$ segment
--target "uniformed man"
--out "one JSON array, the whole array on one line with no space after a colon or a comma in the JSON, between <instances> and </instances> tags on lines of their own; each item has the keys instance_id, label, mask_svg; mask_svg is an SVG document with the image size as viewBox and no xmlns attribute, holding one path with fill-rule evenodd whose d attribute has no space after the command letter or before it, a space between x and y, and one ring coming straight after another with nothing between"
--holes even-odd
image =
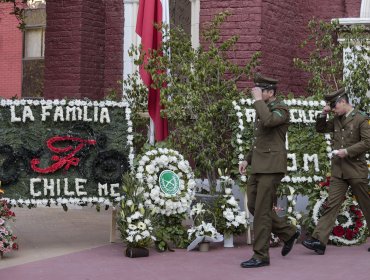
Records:
<instances>
[{"instance_id":1,"label":"uniformed man","mask_svg":"<svg viewBox=\"0 0 370 280\"><path fill-rule=\"evenodd\" d=\"M254 140L246 159L239 164L239 173L245 174L247 166L251 165L251 174L248 180L247 187L248 209L254 217L254 241L253 248L254 254L250 260L241 263L242 268L250 268L270 265L269 254L269 245L272 232L285 242L282 251L283 256L287 255L291 250L295 241L300 234L296 227L288 223L285 218L280 218L273 210L273 204L277 187L287 170L287 152L285 146L286 138L286 134L289 124L289 112L285 104L276 98L277 80L276 80L257 74L254 80L255 86L252 90L252 95L255 101L254 106L256 113L256 120L254 126Z\"/></svg>"},{"instance_id":2,"label":"uniformed man","mask_svg":"<svg viewBox=\"0 0 370 280\"><path fill-rule=\"evenodd\" d=\"M365 218L369 228L370 222L370 198L368 192L368 169L365 157L366 152L370 150L370 125L368 116L354 108L349 102L348 96L343 88L330 94L325 96L327 104L323 109L322 114L317 117L316 124L316 131L320 133L333 133L333 152L330 183L328 200L328 204L313 233L311 239L303 241L303 245L309 249L314 250L317 254L322 255L325 253L327 243L345 195L350 185ZM334 112L334 117L328 121L327 116L330 111Z\"/></svg>"}]
</instances>

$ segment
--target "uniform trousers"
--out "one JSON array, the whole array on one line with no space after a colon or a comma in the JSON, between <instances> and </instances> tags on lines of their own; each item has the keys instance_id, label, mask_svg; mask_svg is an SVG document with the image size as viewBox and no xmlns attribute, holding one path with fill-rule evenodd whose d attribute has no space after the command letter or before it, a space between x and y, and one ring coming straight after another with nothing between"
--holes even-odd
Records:
<instances>
[{"instance_id":1,"label":"uniform trousers","mask_svg":"<svg viewBox=\"0 0 370 280\"><path fill-rule=\"evenodd\" d=\"M264 174L260 173L251 175L249 178L247 186L248 210L254 217L253 227L254 233L254 240L253 249L254 253L253 258L261 260L269 260L269 249L271 234L271 232L277 235L282 240L285 242L291 238L296 233L296 227L293 225L288 223L286 218L279 217L273 209L273 204L276 197L276 190L284 175L283 173Z\"/></svg>"},{"instance_id":2,"label":"uniform trousers","mask_svg":"<svg viewBox=\"0 0 370 280\"><path fill-rule=\"evenodd\" d=\"M334 225L349 186L352 188L352 192L355 196L358 203L363 213L367 223L368 229L370 224L370 197L368 191L368 179L364 178L344 179L335 177L331 177L329 189L329 193L327 207L324 212L319 221L312 235L312 237L319 240L322 244L327 244Z\"/></svg>"}]
</instances>

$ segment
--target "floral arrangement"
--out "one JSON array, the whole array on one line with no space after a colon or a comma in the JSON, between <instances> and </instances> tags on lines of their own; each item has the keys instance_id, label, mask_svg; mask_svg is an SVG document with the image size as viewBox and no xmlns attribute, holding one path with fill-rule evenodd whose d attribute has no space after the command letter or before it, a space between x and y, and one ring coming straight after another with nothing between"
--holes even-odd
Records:
<instances>
[{"instance_id":1,"label":"floral arrangement","mask_svg":"<svg viewBox=\"0 0 370 280\"><path fill-rule=\"evenodd\" d=\"M188 236L189 240L193 240L198 237L208 237L214 239L221 235L220 234L212 224L213 223L207 223L203 221L201 221L201 224L197 226L192 226L188 231Z\"/></svg>"},{"instance_id":2,"label":"floral arrangement","mask_svg":"<svg viewBox=\"0 0 370 280\"><path fill-rule=\"evenodd\" d=\"M185 213L190 207L190 205L194 198L196 184L192 170L187 160L175 150L164 148L158 148L146 152L139 160L137 169L136 178L144 184L145 188L144 194L145 202L145 206L152 210L156 213L168 216L172 215ZM161 187L159 178L162 171L168 171L174 173L178 180L178 189L176 193L171 194L164 192Z\"/></svg>"},{"instance_id":3,"label":"floral arrangement","mask_svg":"<svg viewBox=\"0 0 370 280\"><path fill-rule=\"evenodd\" d=\"M230 177L226 176L221 176L221 180L220 180L222 192L215 201L213 207L213 212L216 218L216 226L217 230L225 235L239 234L243 233L247 229L248 223L246 219L246 215L245 211L241 211L238 203L232 193L232 186L234 185L234 181Z\"/></svg>"},{"instance_id":4,"label":"floral arrangement","mask_svg":"<svg viewBox=\"0 0 370 280\"><path fill-rule=\"evenodd\" d=\"M357 202L353 197L350 191L347 194L335 223L335 225L329 238L329 240L338 245L351 245L360 244L366 241L367 235L367 228L366 221L359 207ZM321 183L317 189L319 190L316 197L310 197L310 199L315 201L312 212L312 222L317 226L318 221L325 209L328 193L327 188L330 187L330 178L328 177L326 181Z\"/></svg>"},{"instance_id":5,"label":"floral arrangement","mask_svg":"<svg viewBox=\"0 0 370 280\"><path fill-rule=\"evenodd\" d=\"M121 234L121 239L126 242L128 247L135 248L146 248L156 239L153 235L153 229L151 221L151 216L148 210L144 208L144 203L143 193L144 189L141 183L137 180L133 174L126 173L123 177L123 184L122 188L126 199L121 201L121 208L117 220L118 228Z\"/></svg>"},{"instance_id":6,"label":"floral arrangement","mask_svg":"<svg viewBox=\"0 0 370 280\"><path fill-rule=\"evenodd\" d=\"M191 209L190 213L190 217L193 221L192 227L187 231L188 235L188 238L191 242L187 249L189 251L195 248L199 243L206 242L219 242L223 241L223 235L218 232L213 223L216 223L216 218L211 210L205 209L205 205L202 203L196 203Z\"/></svg>"},{"instance_id":7,"label":"floral arrangement","mask_svg":"<svg viewBox=\"0 0 370 280\"><path fill-rule=\"evenodd\" d=\"M16 242L17 237L13 233L9 226L7 225L7 221L12 220L14 220L15 215L13 211L12 212L8 206L8 203L4 200L0 200L0 251L1 255L9 252L12 250L16 250L18 249L18 245Z\"/></svg>"},{"instance_id":8,"label":"floral arrangement","mask_svg":"<svg viewBox=\"0 0 370 280\"><path fill-rule=\"evenodd\" d=\"M133 139L133 123L131 119L131 110L129 102L123 100L119 102L109 100L99 101L54 99L56 100L0 99L0 109L5 119L9 120L4 128L8 132L2 142L12 144L1 146L4 171L6 169L4 163L7 159L18 164L2 175L3 179L8 179L8 185L13 187L5 186L8 203L15 206L26 207L75 204L84 206L90 203L107 207L117 204L123 198L118 195L106 193L102 195L94 192L98 187L98 183L106 183L119 186L119 181L110 182L111 177L100 178L109 170L109 174L114 173L119 179L123 173L120 155L124 155L126 162L124 168L133 167L134 154ZM38 162L33 160L33 170L39 173L48 173L48 179L60 178L59 165L66 162L65 168L71 164L76 166L69 172L64 172L66 179L84 175L83 181L89 193L84 195L85 192L63 193L63 187L60 194L46 196L41 189L40 195L32 195L31 188L32 182L30 176L31 172L25 173L21 164L25 160L30 161L40 156L39 152L34 150L39 146L40 138L44 138L50 134L49 130L44 127L51 127L56 136L52 138L54 142L62 140L69 142L74 142L95 147L87 152L87 146L82 151L78 145L71 158L54 154L50 161L50 168L37 168ZM87 143L82 143L79 135L86 135L86 131L90 135L98 137ZM54 147L52 142L46 142L48 149L54 152L58 147ZM84 158L79 165L75 158L77 151ZM13 134L13 131L22 131L23 138ZM67 139L65 135L71 133L79 137L71 137ZM108 126L114 128L120 127L119 131L112 129L107 129ZM107 152L115 152L107 157ZM37 181L39 188L44 186ZM32 196L23 196L24 192Z\"/></svg>"}]
</instances>

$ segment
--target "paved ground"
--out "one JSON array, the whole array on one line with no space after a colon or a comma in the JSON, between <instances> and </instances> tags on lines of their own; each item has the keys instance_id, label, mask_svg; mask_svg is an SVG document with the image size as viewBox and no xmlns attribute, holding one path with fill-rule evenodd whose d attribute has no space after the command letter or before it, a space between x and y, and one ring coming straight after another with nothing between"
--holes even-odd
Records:
<instances>
[{"instance_id":1,"label":"paved ground","mask_svg":"<svg viewBox=\"0 0 370 280\"><path fill-rule=\"evenodd\" d=\"M0 269L2 268L66 254L109 244L110 231L111 225L111 210L98 212L93 208L88 207L77 209L70 209L66 212L59 208L40 208L35 209L19 208L13 208L16 215L16 222L12 226L14 233L18 236L19 250L5 255L4 259L0 261Z\"/></svg>"},{"instance_id":2,"label":"paved ground","mask_svg":"<svg viewBox=\"0 0 370 280\"><path fill-rule=\"evenodd\" d=\"M21 209L16 209L17 219L15 228L20 240L20 251L7 255L5 259L0 260L0 279L23 280L33 279L60 280L128 279L133 280L140 279L163 280L167 279L220 280L248 279L253 280L283 279L308 280L370 280L370 253L366 250L370 246L370 242L361 246L345 247L338 247L330 246L324 256L315 255L306 249L300 244L296 244L292 252L286 258L280 255L281 247L271 249L271 266L255 269L243 269L238 266L240 262L247 259L251 253L251 247L246 245L243 238L237 239L236 248L226 248L213 244L209 252L177 250L173 253L158 253L154 250L150 250L150 258L131 259L124 256L124 247L120 242L109 244L109 237L111 217L111 211L98 213L93 209L85 208L80 210L76 209L70 210L66 213L59 209L40 208L31 210Z\"/></svg>"}]
</instances>

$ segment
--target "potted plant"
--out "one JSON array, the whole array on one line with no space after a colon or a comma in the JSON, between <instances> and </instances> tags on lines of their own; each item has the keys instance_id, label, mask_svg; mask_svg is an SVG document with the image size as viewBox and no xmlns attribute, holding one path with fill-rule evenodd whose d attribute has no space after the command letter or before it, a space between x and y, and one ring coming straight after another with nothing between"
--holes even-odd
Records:
<instances>
[{"instance_id":1,"label":"potted plant","mask_svg":"<svg viewBox=\"0 0 370 280\"><path fill-rule=\"evenodd\" d=\"M232 188L234 181L230 177L226 176L220 176L221 189L222 193L218 196L214 202L212 210L215 216L216 220L216 229L220 232L224 234L224 247L233 247L233 234L239 234L245 232L248 226L248 222L246 219L246 215L245 211L241 211L238 203L232 193Z\"/></svg>"},{"instance_id":2,"label":"potted plant","mask_svg":"<svg viewBox=\"0 0 370 280\"><path fill-rule=\"evenodd\" d=\"M193 220L193 225L188 231L188 238L191 242L187 249L189 251L195 248L199 243L199 250L203 252L208 251L210 242L220 242L223 240L223 236L219 233L213 225L211 220L216 220L211 211L205 209L203 203L198 203L193 206L190 212L190 215Z\"/></svg>"},{"instance_id":3,"label":"potted plant","mask_svg":"<svg viewBox=\"0 0 370 280\"><path fill-rule=\"evenodd\" d=\"M150 213L144 207L144 202L143 193L144 189L139 181L135 177L135 175L126 172L123 177L123 184L122 189L126 199L121 202L121 208L117 220L118 228L120 232L122 240L127 243L126 256L133 258L140 257L146 257L150 254L148 248L155 238L153 235L153 230Z\"/></svg>"}]
</instances>

